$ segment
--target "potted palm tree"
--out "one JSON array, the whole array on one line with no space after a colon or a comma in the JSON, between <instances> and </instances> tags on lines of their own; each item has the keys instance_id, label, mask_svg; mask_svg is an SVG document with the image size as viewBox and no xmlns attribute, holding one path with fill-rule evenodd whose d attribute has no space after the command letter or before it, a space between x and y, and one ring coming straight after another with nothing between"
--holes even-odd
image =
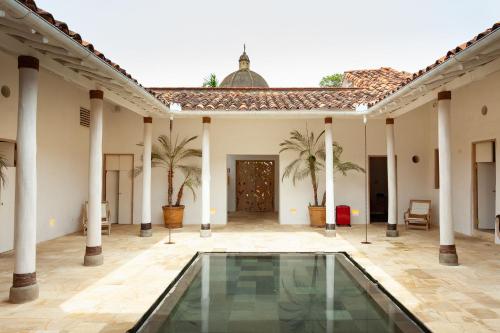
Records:
<instances>
[{"instance_id":1,"label":"potted palm tree","mask_svg":"<svg viewBox=\"0 0 500 333\"><path fill-rule=\"evenodd\" d=\"M7 167L7 160L1 153L0 156L0 186L4 185L6 180L6 176L5 172Z\"/></svg>"},{"instance_id":2,"label":"potted palm tree","mask_svg":"<svg viewBox=\"0 0 500 333\"><path fill-rule=\"evenodd\" d=\"M305 135L296 129L290 133L290 138L285 140L280 144L281 148L280 153L287 151L293 152L297 154L297 158L293 160L286 166L282 177L282 181L286 178L291 178L294 185L299 181L309 177L310 178L313 191L313 203L309 205L310 226L321 227L325 225L326 221L326 193L323 194L321 204L318 199L318 173L325 169L325 146L323 138L324 130L317 136L306 128ZM349 171L364 172L366 171L356 163L342 161L341 156L344 150L337 142L333 142L333 158L334 172L339 173L345 176Z\"/></svg>"},{"instance_id":3,"label":"potted palm tree","mask_svg":"<svg viewBox=\"0 0 500 333\"><path fill-rule=\"evenodd\" d=\"M191 191L196 201L196 194L195 190L201 183L201 168L187 163L190 158L200 158L202 153L200 149L194 149L186 147L192 142L197 139L197 135L179 140L178 136L173 142L169 136L165 135L160 135L157 140L159 143L152 146L151 162L152 167L160 167L167 170L167 204L162 207L165 227L172 228L181 228L183 223L184 210L185 206L181 204L186 189ZM174 176L178 171L182 173L183 177L178 189L174 203ZM135 169L136 176L142 172L142 166Z\"/></svg>"}]
</instances>

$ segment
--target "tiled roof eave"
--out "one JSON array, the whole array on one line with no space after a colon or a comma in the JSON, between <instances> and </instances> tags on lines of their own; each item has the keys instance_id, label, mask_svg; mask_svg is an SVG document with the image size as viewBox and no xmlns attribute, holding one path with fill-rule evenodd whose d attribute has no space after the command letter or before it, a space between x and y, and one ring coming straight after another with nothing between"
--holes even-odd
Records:
<instances>
[{"instance_id":1,"label":"tiled roof eave","mask_svg":"<svg viewBox=\"0 0 500 333\"><path fill-rule=\"evenodd\" d=\"M500 38L500 22L497 22L490 28L474 37L473 39L451 50L443 57L437 60L432 64L414 74L412 79L403 83L377 100L370 103L368 111L371 113L376 111L381 107L391 102L395 99L404 94L407 90L415 87L435 76L440 75L442 71L448 67L452 61L456 61L458 57L463 57L467 54L474 51L479 48L488 43L495 38Z\"/></svg>"},{"instance_id":2,"label":"tiled roof eave","mask_svg":"<svg viewBox=\"0 0 500 333\"><path fill-rule=\"evenodd\" d=\"M96 66L104 66L106 73L117 76L133 88L139 90L143 94L144 98L157 107L164 110L168 110L168 105L158 97L156 93L144 87L135 79L121 67L104 56L104 54L95 49L92 44L83 40L79 34L69 29L67 24L56 20L51 13L47 12L42 9L38 8L34 0L15 0L6 2L6 5L16 13L20 13L25 12L20 20L27 20L27 24L31 25L38 30L45 31L48 37L58 41L83 59L89 59L89 55Z\"/></svg>"}]
</instances>

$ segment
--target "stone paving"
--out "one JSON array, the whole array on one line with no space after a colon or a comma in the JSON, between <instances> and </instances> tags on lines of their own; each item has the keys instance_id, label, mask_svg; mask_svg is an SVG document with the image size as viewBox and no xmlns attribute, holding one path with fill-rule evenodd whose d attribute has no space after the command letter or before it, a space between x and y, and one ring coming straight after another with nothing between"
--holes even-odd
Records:
<instances>
[{"instance_id":1,"label":"stone paving","mask_svg":"<svg viewBox=\"0 0 500 333\"><path fill-rule=\"evenodd\" d=\"M83 267L85 239L80 232L38 244L37 273L41 298L31 303L14 305L7 302L13 267L13 253L0 254L0 332L124 332L134 324L197 251L269 251L273 252L322 251L346 251L391 293L429 327L433 332L500 332L500 247L489 241L477 238L457 236L457 249L460 265L456 267L438 265L438 231L405 230L400 226L400 238L385 238L385 225L372 225L368 228L370 245L359 244L364 238L364 227L340 228L335 238L325 237L323 231L305 226L278 225L268 218L248 223L242 217L224 226L213 226L212 238L199 238L199 226L187 226L172 233L175 244L167 246L168 231L161 226L155 224L152 238L139 238L139 225L114 226L111 236L103 235L104 266Z\"/></svg>"}]
</instances>

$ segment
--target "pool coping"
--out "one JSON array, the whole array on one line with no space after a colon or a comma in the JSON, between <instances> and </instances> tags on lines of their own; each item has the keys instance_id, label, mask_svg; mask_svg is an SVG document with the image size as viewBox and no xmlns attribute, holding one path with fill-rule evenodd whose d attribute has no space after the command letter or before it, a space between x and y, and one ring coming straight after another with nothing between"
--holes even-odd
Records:
<instances>
[{"instance_id":1,"label":"pool coping","mask_svg":"<svg viewBox=\"0 0 500 333\"><path fill-rule=\"evenodd\" d=\"M309 255L313 254L322 255L341 254L367 278L372 283L379 289L381 293L388 297L391 302L397 307L412 321L425 333L432 333L432 331L417 317L405 306L398 300L363 267L348 253L344 251L332 252L284 252L280 251L276 252L258 252L252 251L248 252L236 251L232 251L228 252L224 251L206 251L208 252L197 251L176 276L167 287L140 318L133 327L126 331L126 333L137 333L151 316L158 307L163 302L165 298L174 288L178 284L180 280L192 266L195 261L203 254L226 254L249 255L255 255L260 256L282 254L302 254Z\"/></svg>"}]
</instances>

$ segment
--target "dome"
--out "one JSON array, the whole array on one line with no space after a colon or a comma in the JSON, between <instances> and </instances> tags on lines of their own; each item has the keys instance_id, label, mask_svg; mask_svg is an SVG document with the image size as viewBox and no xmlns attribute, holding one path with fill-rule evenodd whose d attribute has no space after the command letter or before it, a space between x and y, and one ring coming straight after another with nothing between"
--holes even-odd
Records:
<instances>
[{"instance_id":1,"label":"dome","mask_svg":"<svg viewBox=\"0 0 500 333\"><path fill-rule=\"evenodd\" d=\"M245 50L239 59L239 70L232 73L225 77L221 83L219 87L249 87L251 88L256 87L269 88L268 84L262 76L255 72L250 70L250 60Z\"/></svg>"}]
</instances>

